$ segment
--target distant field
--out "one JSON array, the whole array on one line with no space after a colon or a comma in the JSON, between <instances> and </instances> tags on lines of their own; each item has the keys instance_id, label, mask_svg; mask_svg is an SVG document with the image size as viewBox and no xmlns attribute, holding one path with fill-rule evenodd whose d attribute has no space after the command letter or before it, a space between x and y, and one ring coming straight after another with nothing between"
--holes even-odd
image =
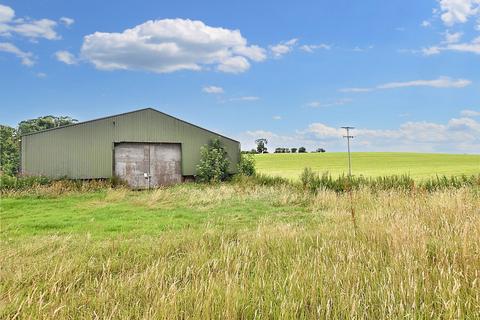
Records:
<instances>
[{"instance_id":1,"label":"distant field","mask_svg":"<svg viewBox=\"0 0 480 320\"><path fill-rule=\"evenodd\" d=\"M480 173L480 155L436 154L408 153L378 153L370 152L362 153L352 153L352 171L353 175L376 176L399 174L409 174L412 178L420 179L438 175L468 175ZM255 155L256 165L258 172L275 176L280 176L297 179L304 168L309 167L318 172L328 172L333 175L340 175L348 172L348 159L346 153L330 153L281 154L267 154Z\"/></svg>"}]
</instances>

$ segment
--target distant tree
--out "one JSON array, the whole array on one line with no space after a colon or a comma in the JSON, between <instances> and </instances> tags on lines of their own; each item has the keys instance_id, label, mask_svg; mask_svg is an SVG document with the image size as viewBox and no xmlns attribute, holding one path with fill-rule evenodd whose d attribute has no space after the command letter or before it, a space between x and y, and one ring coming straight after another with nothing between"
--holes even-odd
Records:
<instances>
[{"instance_id":1,"label":"distant tree","mask_svg":"<svg viewBox=\"0 0 480 320\"><path fill-rule=\"evenodd\" d=\"M291 152L294 153L296 153L298 149L296 148L291 148Z\"/></svg>"},{"instance_id":2,"label":"distant tree","mask_svg":"<svg viewBox=\"0 0 480 320\"><path fill-rule=\"evenodd\" d=\"M59 127L71 124L78 122L79 121L68 116L61 116L57 117L57 116L48 115L48 116L39 117L35 119L31 119L22 121L18 124L18 129L19 135L21 135L33 132Z\"/></svg>"},{"instance_id":3,"label":"distant tree","mask_svg":"<svg viewBox=\"0 0 480 320\"><path fill-rule=\"evenodd\" d=\"M257 152L260 153L265 153L267 150L266 146L268 143L267 139L263 138L262 138L255 140L256 145L257 143Z\"/></svg>"},{"instance_id":4,"label":"distant tree","mask_svg":"<svg viewBox=\"0 0 480 320\"><path fill-rule=\"evenodd\" d=\"M288 148L280 147L277 147L274 152L275 153L289 153L292 151Z\"/></svg>"},{"instance_id":5,"label":"distant tree","mask_svg":"<svg viewBox=\"0 0 480 320\"><path fill-rule=\"evenodd\" d=\"M19 139L17 130L11 127L3 125L0 125L0 169L3 174L9 175L13 175L17 174L19 169L20 153L19 143L18 139Z\"/></svg>"},{"instance_id":6,"label":"distant tree","mask_svg":"<svg viewBox=\"0 0 480 320\"><path fill-rule=\"evenodd\" d=\"M318 148L317 147L316 152L323 153L327 151L323 148Z\"/></svg>"},{"instance_id":7,"label":"distant tree","mask_svg":"<svg viewBox=\"0 0 480 320\"><path fill-rule=\"evenodd\" d=\"M306 153L306 148L302 146L302 148L301 146L298 150L299 153Z\"/></svg>"},{"instance_id":8,"label":"distant tree","mask_svg":"<svg viewBox=\"0 0 480 320\"><path fill-rule=\"evenodd\" d=\"M251 149L250 153L252 154L256 154L257 152L257 150L255 149Z\"/></svg>"}]
</instances>

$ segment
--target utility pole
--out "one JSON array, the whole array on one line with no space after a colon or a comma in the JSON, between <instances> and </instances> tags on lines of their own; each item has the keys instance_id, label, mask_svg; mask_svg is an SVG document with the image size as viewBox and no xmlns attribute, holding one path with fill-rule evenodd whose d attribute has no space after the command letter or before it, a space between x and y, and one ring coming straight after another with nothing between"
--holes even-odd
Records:
<instances>
[{"instance_id":1,"label":"utility pole","mask_svg":"<svg viewBox=\"0 0 480 320\"><path fill-rule=\"evenodd\" d=\"M344 127L340 127L346 130L346 135L343 136L343 138L347 138L348 155L349 169L349 176L351 177L352 174L351 169L351 160L350 143L350 139L352 139L355 137L351 135L350 134L350 130L353 129L354 129L354 127L350 127L346 126Z\"/></svg>"}]
</instances>

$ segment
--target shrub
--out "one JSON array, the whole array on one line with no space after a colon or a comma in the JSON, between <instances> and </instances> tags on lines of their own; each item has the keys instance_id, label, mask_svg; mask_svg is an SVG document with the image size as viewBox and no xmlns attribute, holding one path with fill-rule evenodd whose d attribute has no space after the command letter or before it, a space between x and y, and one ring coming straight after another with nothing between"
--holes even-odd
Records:
<instances>
[{"instance_id":1,"label":"shrub","mask_svg":"<svg viewBox=\"0 0 480 320\"><path fill-rule=\"evenodd\" d=\"M34 187L47 185L51 184L52 180L46 177L42 176L24 176L14 177L6 175L0 175L0 190L4 191L7 190L22 190Z\"/></svg>"},{"instance_id":2,"label":"shrub","mask_svg":"<svg viewBox=\"0 0 480 320\"><path fill-rule=\"evenodd\" d=\"M201 148L201 157L200 162L197 166L197 178L199 182L219 182L225 180L228 176L228 169L230 162L227 153L222 146L220 141L217 139L211 141L206 145Z\"/></svg>"},{"instance_id":3,"label":"shrub","mask_svg":"<svg viewBox=\"0 0 480 320\"><path fill-rule=\"evenodd\" d=\"M300 177L301 184L304 189L314 192L324 189L332 190L336 192L344 192L365 187L375 191L384 190L396 190L411 191L416 189L428 191L436 191L451 188L474 187L480 187L480 175L465 176L454 176L450 177L444 176L439 176L420 181L416 183L414 179L407 175L397 175L373 177L355 176L349 177L344 175L334 178L326 172L320 176L318 173L314 172L309 168L305 168Z\"/></svg>"},{"instance_id":4,"label":"shrub","mask_svg":"<svg viewBox=\"0 0 480 320\"><path fill-rule=\"evenodd\" d=\"M301 147L298 149L298 153L306 153L306 148L305 147Z\"/></svg>"},{"instance_id":5,"label":"shrub","mask_svg":"<svg viewBox=\"0 0 480 320\"><path fill-rule=\"evenodd\" d=\"M255 175L256 172L255 167L255 161L254 157L250 154L241 154L240 162L239 162L238 166L238 170L240 174L247 176L251 176Z\"/></svg>"},{"instance_id":6,"label":"shrub","mask_svg":"<svg viewBox=\"0 0 480 320\"><path fill-rule=\"evenodd\" d=\"M291 181L285 178L277 176L271 176L263 174L258 174L258 173L252 176L237 175L232 179L233 183L246 187L259 186L267 186L271 187L282 186L295 186Z\"/></svg>"}]
</instances>

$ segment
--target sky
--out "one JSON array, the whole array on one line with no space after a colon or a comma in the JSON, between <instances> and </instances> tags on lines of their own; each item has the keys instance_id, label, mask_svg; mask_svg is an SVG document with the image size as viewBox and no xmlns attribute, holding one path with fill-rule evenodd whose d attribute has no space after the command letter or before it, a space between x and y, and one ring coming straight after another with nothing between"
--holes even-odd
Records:
<instances>
[{"instance_id":1,"label":"sky","mask_svg":"<svg viewBox=\"0 0 480 320\"><path fill-rule=\"evenodd\" d=\"M480 153L480 0L396 0L276 1L60 1L48 0L26 1L0 1L0 123L14 127L19 121L46 115L70 116L81 121L151 107L238 140L245 151L254 147L254 139L267 138L270 152L277 147L306 147L309 151L324 147L327 151L345 151L342 126L353 126L352 151L408 151L417 152Z\"/></svg>"}]
</instances>

